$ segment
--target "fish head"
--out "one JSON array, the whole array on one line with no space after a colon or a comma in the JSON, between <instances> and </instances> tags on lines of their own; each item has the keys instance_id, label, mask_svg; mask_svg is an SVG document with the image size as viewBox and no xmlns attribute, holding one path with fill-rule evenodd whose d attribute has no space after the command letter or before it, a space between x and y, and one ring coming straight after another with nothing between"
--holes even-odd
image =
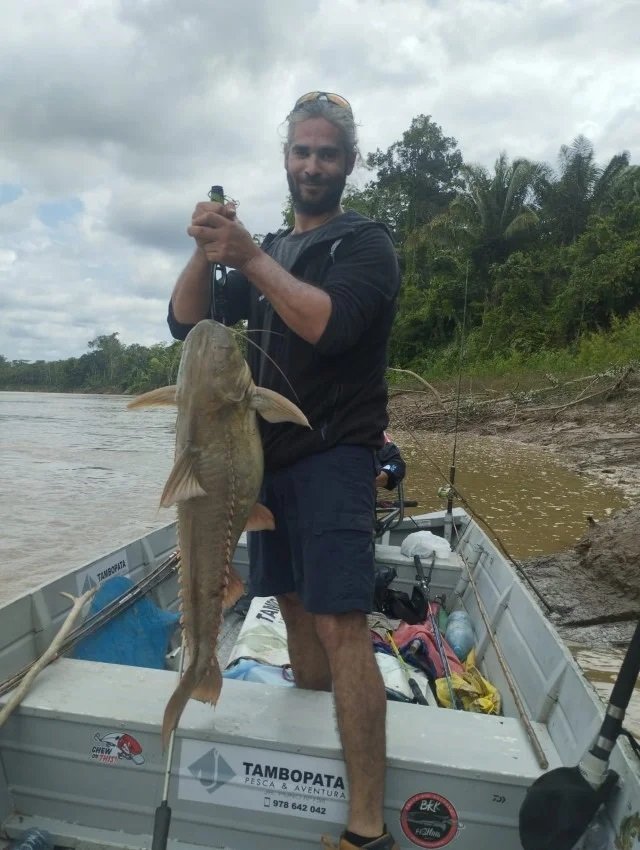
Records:
<instances>
[{"instance_id":1,"label":"fish head","mask_svg":"<svg viewBox=\"0 0 640 850\"><path fill-rule=\"evenodd\" d=\"M202 320L195 325L187 336L183 348L177 383L179 397L182 391L186 391L190 394L199 393L208 400L217 404L236 403L244 399L252 383L251 374L243 355L236 342L236 335L227 327L213 320Z\"/></svg>"}]
</instances>

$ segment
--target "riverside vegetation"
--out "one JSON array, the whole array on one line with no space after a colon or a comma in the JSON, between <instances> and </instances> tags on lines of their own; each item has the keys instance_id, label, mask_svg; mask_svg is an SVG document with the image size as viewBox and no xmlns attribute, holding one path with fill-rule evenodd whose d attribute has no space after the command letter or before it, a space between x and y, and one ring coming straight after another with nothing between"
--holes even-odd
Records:
<instances>
[{"instance_id":1,"label":"riverside vegetation","mask_svg":"<svg viewBox=\"0 0 640 850\"><path fill-rule=\"evenodd\" d=\"M430 116L418 115L398 142L365 157L370 179L363 188L347 187L345 205L386 223L395 238L403 274L403 284L390 347L390 365L410 369L428 379L456 374L464 335L464 374L495 378L531 374L578 375L626 365L640 356L640 166L630 164L630 153L622 151L603 164L597 164L592 144L582 135L560 149L557 166L499 154L492 170L465 162L455 139L447 136ZM116 332L96 337L82 356L53 362L10 361L0 354L0 388L25 390L142 392L175 381L181 345L122 345ZM282 211L285 224L291 217L290 205Z\"/></svg>"}]
</instances>

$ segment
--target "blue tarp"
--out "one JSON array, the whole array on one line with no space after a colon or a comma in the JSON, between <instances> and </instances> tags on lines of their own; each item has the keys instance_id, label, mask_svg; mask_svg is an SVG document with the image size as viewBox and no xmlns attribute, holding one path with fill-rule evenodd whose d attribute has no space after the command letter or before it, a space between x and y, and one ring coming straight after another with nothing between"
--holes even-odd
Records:
<instances>
[{"instance_id":1,"label":"blue tarp","mask_svg":"<svg viewBox=\"0 0 640 850\"><path fill-rule=\"evenodd\" d=\"M96 632L79 643L72 653L72 658L160 669L165 669L165 659L171 635L179 620L179 614L162 610L148 599L143 597ZM92 600L89 616L93 615L133 587L133 582L125 576L114 576L103 583Z\"/></svg>"}]
</instances>

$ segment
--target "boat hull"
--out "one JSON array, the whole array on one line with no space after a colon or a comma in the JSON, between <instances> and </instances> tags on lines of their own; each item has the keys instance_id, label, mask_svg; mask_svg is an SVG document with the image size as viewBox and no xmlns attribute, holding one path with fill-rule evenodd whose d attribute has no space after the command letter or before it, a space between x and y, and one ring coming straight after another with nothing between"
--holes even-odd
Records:
<instances>
[{"instance_id":1,"label":"boat hull","mask_svg":"<svg viewBox=\"0 0 640 850\"><path fill-rule=\"evenodd\" d=\"M454 845L468 850L519 849L518 813L528 787L545 769L578 763L602 719L602 706L552 627L514 571L482 531L461 511L455 512L458 541L451 556L435 560L433 592L459 598L473 619L483 671L501 690L506 716L496 717L393 702L388 703L388 761L384 818L403 849ZM0 733L0 821L5 834L14 838L31 824L48 828L61 846L149 847L155 809L161 799L165 767L159 731L165 704L175 684L175 672L63 659L46 669ZM228 680L217 708L190 701L179 726L170 791L172 848L206 847L240 850L317 850L321 833L338 834L345 824L348 790L330 694ZM41 652L64 619L66 604L58 591L77 592L122 561L134 581L151 572L176 547L173 524L11 602L0 613L0 681ZM611 763L624 780L610 807L611 846L640 807L640 772L624 743L616 746ZM376 550L377 562L396 567L396 587L411 591L415 578L412 560L400 554L398 541L413 527L407 524ZM527 732L482 618L481 605L502 648L531 724ZM163 607L175 609L177 589L174 578L154 590L154 601ZM241 620L232 614L227 620L221 653L229 653ZM442 513L422 517L421 526L442 531ZM241 572L247 568L246 545L242 538L234 561ZM549 767L543 767L530 738L532 732Z\"/></svg>"}]
</instances>

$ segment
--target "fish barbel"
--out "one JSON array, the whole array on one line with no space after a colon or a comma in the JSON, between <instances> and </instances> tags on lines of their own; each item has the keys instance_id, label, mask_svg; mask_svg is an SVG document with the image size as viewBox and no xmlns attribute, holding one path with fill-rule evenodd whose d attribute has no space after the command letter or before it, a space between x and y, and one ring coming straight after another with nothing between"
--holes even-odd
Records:
<instances>
[{"instance_id":1,"label":"fish barbel","mask_svg":"<svg viewBox=\"0 0 640 850\"><path fill-rule=\"evenodd\" d=\"M165 747L190 697L216 705L223 684L216 653L216 645L224 609L234 604L245 589L231 562L242 530L274 529L272 512L256 501L263 476L263 456L256 412L270 422L291 421L310 428L305 415L288 399L270 390L256 387L231 330L216 322L203 319L188 333L183 348L176 385L164 387L139 396L127 405L131 408L172 403L177 405L175 462L163 491L160 503L164 508L177 503L180 558L179 570L181 621L187 652L188 665L165 709L162 732Z\"/></svg>"}]
</instances>

